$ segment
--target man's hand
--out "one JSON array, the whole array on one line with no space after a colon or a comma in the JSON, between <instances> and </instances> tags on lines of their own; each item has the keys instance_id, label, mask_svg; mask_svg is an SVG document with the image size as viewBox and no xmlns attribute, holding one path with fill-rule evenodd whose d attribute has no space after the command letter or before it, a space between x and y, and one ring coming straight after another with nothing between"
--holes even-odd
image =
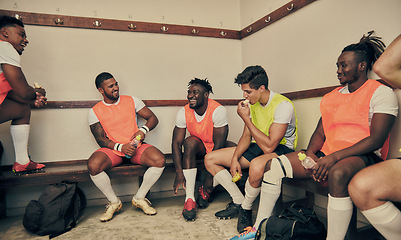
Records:
<instances>
[{"instance_id":1,"label":"man's hand","mask_svg":"<svg viewBox=\"0 0 401 240\"><path fill-rule=\"evenodd\" d=\"M315 180L319 182L324 180L327 179L327 178L329 171L334 165L337 162L333 155L334 154L331 154L321 158L317 161L316 169L313 172L313 176Z\"/></svg>"},{"instance_id":2,"label":"man's hand","mask_svg":"<svg viewBox=\"0 0 401 240\"><path fill-rule=\"evenodd\" d=\"M233 177L236 173L237 171L242 177L242 171L241 166L239 162L236 158L233 158L231 162L230 171L230 172Z\"/></svg>"},{"instance_id":3,"label":"man's hand","mask_svg":"<svg viewBox=\"0 0 401 240\"><path fill-rule=\"evenodd\" d=\"M36 92L36 99L34 101L34 105L38 108L39 108L43 107L47 105L47 98L39 92Z\"/></svg>"},{"instance_id":4,"label":"man's hand","mask_svg":"<svg viewBox=\"0 0 401 240\"><path fill-rule=\"evenodd\" d=\"M128 143L123 145L121 150L125 155L132 156L135 154L136 150L136 148L135 147L130 144L132 143Z\"/></svg>"},{"instance_id":5,"label":"man's hand","mask_svg":"<svg viewBox=\"0 0 401 240\"><path fill-rule=\"evenodd\" d=\"M250 112L249 103L246 102L246 100L239 102L237 108L237 113L242 119L247 118L251 117L250 116Z\"/></svg>"},{"instance_id":6,"label":"man's hand","mask_svg":"<svg viewBox=\"0 0 401 240\"><path fill-rule=\"evenodd\" d=\"M178 192L178 188L182 185L185 190L186 185L185 187L185 183L186 184L185 178L182 171L177 173L176 174L176 175L174 183L174 192L176 196Z\"/></svg>"}]
</instances>

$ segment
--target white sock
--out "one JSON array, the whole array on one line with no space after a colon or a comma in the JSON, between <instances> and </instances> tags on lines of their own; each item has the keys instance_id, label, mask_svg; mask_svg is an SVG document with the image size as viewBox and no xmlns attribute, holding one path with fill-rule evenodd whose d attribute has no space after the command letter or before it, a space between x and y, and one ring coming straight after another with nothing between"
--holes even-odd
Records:
<instances>
[{"instance_id":1,"label":"white sock","mask_svg":"<svg viewBox=\"0 0 401 240\"><path fill-rule=\"evenodd\" d=\"M108 175L103 170L102 172L94 176L90 175L90 177L98 189L105 195L109 202L116 203L120 201L112 188L110 179Z\"/></svg>"},{"instance_id":2,"label":"white sock","mask_svg":"<svg viewBox=\"0 0 401 240\"><path fill-rule=\"evenodd\" d=\"M281 180L279 185L275 185L270 183L262 182L260 196L260 202L256 220L254 226L256 229L258 228L260 223L263 219L268 218L272 215L273 210L278 198L279 198L281 191Z\"/></svg>"},{"instance_id":3,"label":"white sock","mask_svg":"<svg viewBox=\"0 0 401 240\"><path fill-rule=\"evenodd\" d=\"M234 182L232 182L232 177L228 170L224 169L225 170L222 170L215 175L216 180L225 188L232 198L234 203L237 204L242 204L244 197L242 193Z\"/></svg>"},{"instance_id":4,"label":"white sock","mask_svg":"<svg viewBox=\"0 0 401 240\"><path fill-rule=\"evenodd\" d=\"M29 161L28 151L27 146L28 148L28 142L30 130L30 125L28 124L24 124L22 125L11 125L10 130L13 141L13 143L15 151L15 161L20 164L23 165L28 164L30 160Z\"/></svg>"},{"instance_id":5,"label":"white sock","mask_svg":"<svg viewBox=\"0 0 401 240\"><path fill-rule=\"evenodd\" d=\"M143 181L135 196L134 195L134 199L141 199L145 198L150 189L156 182L160 177L161 176L164 169L164 167L149 167L146 171L143 177Z\"/></svg>"},{"instance_id":6,"label":"white sock","mask_svg":"<svg viewBox=\"0 0 401 240\"><path fill-rule=\"evenodd\" d=\"M386 203L378 207L363 211L361 211L362 213L369 221L386 239L391 240L397 240L401 239L401 213L399 209L391 202L386 202Z\"/></svg>"},{"instance_id":7,"label":"white sock","mask_svg":"<svg viewBox=\"0 0 401 240\"><path fill-rule=\"evenodd\" d=\"M327 240L333 240L344 239L347 232L352 215L353 209L353 204L350 197L344 197L338 198L332 197L329 193L328 197L327 216Z\"/></svg>"},{"instance_id":8,"label":"white sock","mask_svg":"<svg viewBox=\"0 0 401 240\"><path fill-rule=\"evenodd\" d=\"M242 204L242 208L247 210L251 210L252 209L253 203L258 196L261 190L261 187L257 188L252 187L249 182L249 178L248 178L245 184L245 198Z\"/></svg>"},{"instance_id":9,"label":"white sock","mask_svg":"<svg viewBox=\"0 0 401 240\"><path fill-rule=\"evenodd\" d=\"M190 197L194 202L195 200L195 195L194 195L196 179L197 172L197 168L193 168L189 169L183 169L183 173L185 178L185 183L186 197L185 201L187 201Z\"/></svg>"}]
</instances>

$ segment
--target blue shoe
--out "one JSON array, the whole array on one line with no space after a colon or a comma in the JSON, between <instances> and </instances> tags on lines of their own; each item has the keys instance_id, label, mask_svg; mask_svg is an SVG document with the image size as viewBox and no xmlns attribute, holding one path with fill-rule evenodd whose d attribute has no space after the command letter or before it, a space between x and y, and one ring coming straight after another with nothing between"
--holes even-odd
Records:
<instances>
[{"instance_id":1,"label":"blue shoe","mask_svg":"<svg viewBox=\"0 0 401 240\"><path fill-rule=\"evenodd\" d=\"M238 235L230 239L231 240L253 240L255 238L257 230L253 227L249 227L245 228L245 231Z\"/></svg>"}]
</instances>

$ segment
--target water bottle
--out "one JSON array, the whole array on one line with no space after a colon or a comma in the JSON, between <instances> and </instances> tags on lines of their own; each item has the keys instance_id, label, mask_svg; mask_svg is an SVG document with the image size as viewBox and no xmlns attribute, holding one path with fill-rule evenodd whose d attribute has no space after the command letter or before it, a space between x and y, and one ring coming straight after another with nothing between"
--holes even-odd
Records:
<instances>
[{"instance_id":1,"label":"water bottle","mask_svg":"<svg viewBox=\"0 0 401 240\"><path fill-rule=\"evenodd\" d=\"M135 147L136 150L141 144L141 135L137 135L133 140L131 143L131 145ZM130 158L133 156L126 155L125 154L126 158Z\"/></svg>"},{"instance_id":2,"label":"water bottle","mask_svg":"<svg viewBox=\"0 0 401 240\"><path fill-rule=\"evenodd\" d=\"M311 157L307 156L303 153L299 153L298 156L300 161L303 166L310 174L311 175L313 174L313 170L315 169L317 164ZM326 187L328 184L327 179L324 180L319 183L321 183L323 187L324 186Z\"/></svg>"}]
</instances>

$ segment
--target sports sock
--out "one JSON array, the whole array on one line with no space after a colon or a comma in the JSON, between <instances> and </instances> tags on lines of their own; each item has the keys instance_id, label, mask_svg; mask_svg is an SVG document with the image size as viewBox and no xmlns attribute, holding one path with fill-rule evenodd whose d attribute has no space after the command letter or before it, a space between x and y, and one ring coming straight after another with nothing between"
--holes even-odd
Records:
<instances>
[{"instance_id":1,"label":"sports sock","mask_svg":"<svg viewBox=\"0 0 401 240\"><path fill-rule=\"evenodd\" d=\"M260 202L256 220L254 226L256 229L258 228L260 223L263 219L268 218L272 215L273 210L278 198L279 198L281 191L281 180L279 185L276 185L263 181L261 187L260 198Z\"/></svg>"},{"instance_id":2,"label":"sports sock","mask_svg":"<svg viewBox=\"0 0 401 240\"><path fill-rule=\"evenodd\" d=\"M237 186L233 181L232 183L232 177L228 170L225 169L220 171L215 175L216 180L225 188L232 198L234 203L237 204L242 204L244 197L241 192Z\"/></svg>"},{"instance_id":3,"label":"sports sock","mask_svg":"<svg viewBox=\"0 0 401 240\"><path fill-rule=\"evenodd\" d=\"M352 215L353 209L353 204L350 197L343 197L339 198L333 197L329 194L328 196L327 217L327 240L333 240L344 239L347 232Z\"/></svg>"},{"instance_id":4,"label":"sports sock","mask_svg":"<svg viewBox=\"0 0 401 240\"><path fill-rule=\"evenodd\" d=\"M10 130L12 138L15 151L15 161L20 164L23 165L28 164L30 160L28 154L28 142L30 130L30 125L28 124L23 124L21 125L11 125Z\"/></svg>"},{"instance_id":5,"label":"sports sock","mask_svg":"<svg viewBox=\"0 0 401 240\"><path fill-rule=\"evenodd\" d=\"M137 199L141 199L145 198L150 189L156 182L160 177L161 176L164 169L164 167L149 167L146 171L143 177L143 181L135 196L132 198Z\"/></svg>"},{"instance_id":6,"label":"sports sock","mask_svg":"<svg viewBox=\"0 0 401 240\"><path fill-rule=\"evenodd\" d=\"M251 210L253 205L253 203L259 194L261 190L261 187L257 188L252 187L249 182L249 178L248 178L245 184L245 198L242 204L242 208L247 210Z\"/></svg>"},{"instance_id":7,"label":"sports sock","mask_svg":"<svg viewBox=\"0 0 401 240\"><path fill-rule=\"evenodd\" d=\"M196 178L197 172L197 168L193 168L189 169L184 169L183 172L185 179L185 183L186 197L185 201L187 201L190 197L194 202L195 200L195 194L194 196Z\"/></svg>"},{"instance_id":8,"label":"sports sock","mask_svg":"<svg viewBox=\"0 0 401 240\"><path fill-rule=\"evenodd\" d=\"M120 201L112 188L110 179L108 175L103 170L102 172L94 176L90 175L90 177L97 188L105 195L109 202L116 203Z\"/></svg>"},{"instance_id":9,"label":"sports sock","mask_svg":"<svg viewBox=\"0 0 401 240\"><path fill-rule=\"evenodd\" d=\"M391 240L396 240L401 239L401 232L400 228L401 224L401 213L399 209L391 202L387 202L380 206L367 210L361 212L369 221L386 239Z\"/></svg>"}]
</instances>

